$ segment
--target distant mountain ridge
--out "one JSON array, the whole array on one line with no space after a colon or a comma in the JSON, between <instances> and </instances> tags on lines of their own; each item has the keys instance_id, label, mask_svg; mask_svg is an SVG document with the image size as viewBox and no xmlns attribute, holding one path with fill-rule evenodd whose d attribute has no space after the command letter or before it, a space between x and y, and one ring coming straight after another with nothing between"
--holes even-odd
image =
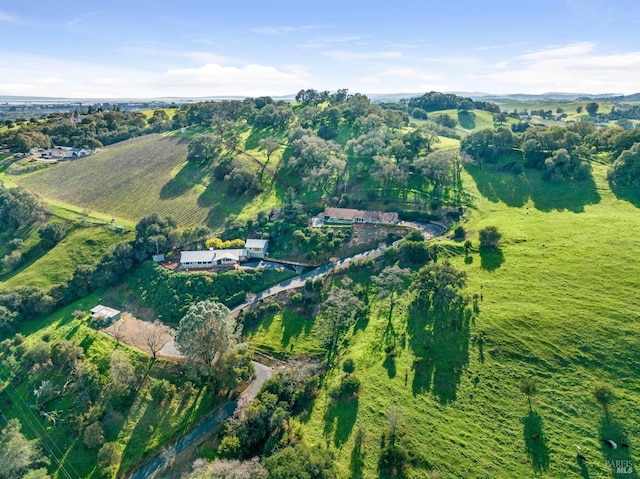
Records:
<instances>
[{"instance_id":1,"label":"distant mountain ridge","mask_svg":"<svg viewBox=\"0 0 640 479\"><path fill-rule=\"evenodd\" d=\"M616 93L593 94L581 93L550 92L539 94L516 93L512 94L495 94L479 92L450 91L445 93L449 93L475 100L498 102L538 102L546 100L555 101L588 101L593 100L615 102L640 102L640 92L627 95ZM202 97L168 97L146 98L73 98L57 97L0 95L0 103L75 103L85 105L92 105L98 103L170 103L174 102L178 104L206 101L225 100L242 100L248 96L236 95L232 96L226 95ZM378 102L396 102L401 100L419 97L427 92L418 92L414 93L363 93L372 100ZM272 96L273 100L294 101L296 95L292 93L287 95Z\"/></svg>"}]
</instances>

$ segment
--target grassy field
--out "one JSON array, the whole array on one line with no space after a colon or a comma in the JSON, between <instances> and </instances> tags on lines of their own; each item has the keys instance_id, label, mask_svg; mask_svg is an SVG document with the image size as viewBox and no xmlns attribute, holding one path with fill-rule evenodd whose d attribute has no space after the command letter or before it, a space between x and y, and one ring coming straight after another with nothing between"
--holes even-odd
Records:
<instances>
[{"instance_id":1,"label":"grassy field","mask_svg":"<svg viewBox=\"0 0 640 479\"><path fill-rule=\"evenodd\" d=\"M524 110L550 110L555 113L558 108L562 108L567 115L566 120L577 120L588 116L585 107L588 101L559 101L555 101L511 102L498 102L502 112L511 112L517 110L520 112ZM615 104L611 102L603 102L595 100L599 105L599 113L609 114L611 109ZM582 107L582 113L577 113L576 108Z\"/></svg>"},{"instance_id":2,"label":"grassy field","mask_svg":"<svg viewBox=\"0 0 640 479\"><path fill-rule=\"evenodd\" d=\"M468 113L473 115L465 115L465 113L454 109L451 110L446 110L436 111L429 114L431 118L440 114L446 114L457 121L458 125L455 129L460 135L464 136L469 133L483 129L494 129L493 114L489 112L481 110L473 110ZM507 125L515 121L511 119L508 119Z\"/></svg>"},{"instance_id":3,"label":"grassy field","mask_svg":"<svg viewBox=\"0 0 640 479\"><path fill-rule=\"evenodd\" d=\"M433 144L433 149L438 150L442 149L443 150L456 149L460 148L460 140L439 136L439 142Z\"/></svg>"},{"instance_id":4,"label":"grassy field","mask_svg":"<svg viewBox=\"0 0 640 479\"><path fill-rule=\"evenodd\" d=\"M119 470L119 477L126 477L128 472L162 443L186 427L193 424L215 405L218 397L206 388L184 389L182 382L177 383L180 394L170 398L161 403L151 397L148 387L163 378L168 378L175 382L175 369L172 364L159 360L153 366L145 380L145 385L135 397L130 406L113 410L108 407L102 420L106 442L115 441L123 446L124 451ZM9 418L18 417L23 425L23 433L30 438L39 437L53 458L50 472L54 479L69 477L98 478L103 476L96 465L97 450L88 450L77 436L66 431L69 426L64 423L55 428L27 406L33 401L31 380L8 382L5 370L0 368L0 395L4 401L3 411ZM85 357L98 366L101 374L107 374L110 356L116 347L115 341L110 337L87 326L86 321L72 318L72 310L87 310L95 305L103 292L97 292L82 300L58 311L52 315L22 326L21 331L26 337L24 344L28 347L45 340L52 342L61 339L69 339L82 346ZM148 370L149 358L139 351L120 345L119 347L141 371ZM73 406L72 400L57 401L52 407L69 408Z\"/></svg>"},{"instance_id":5,"label":"grassy field","mask_svg":"<svg viewBox=\"0 0 640 479\"><path fill-rule=\"evenodd\" d=\"M254 216L258 211L269 209L278 204L280 193L275 185L256 196L242 196L229 201L224 183L211 181L207 175L211 172L200 170L186 163L188 141L180 136L149 135L112 146L93 156L66 163L15 179L19 185L38 192L47 198L135 221L153 212L174 216L182 227L206 224L215 229L219 229L230 215L237 215L241 218Z\"/></svg>"},{"instance_id":6,"label":"grassy field","mask_svg":"<svg viewBox=\"0 0 640 479\"><path fill-rule=\"evenodd\" d=\"M150 109L140 110L139 113L141 113L145 116L147 120L151 118L156 110L159 110L163 111L168 114L169 119L172 119L175 114L177 110L177 108L158 108L156 109Z\"/></svg>"},{"instance_id":7,"label":"grassy field","mask_svg":"<svg viewBox=\"0 0 640 479\"><path fill-rule=\"evenodd\" d=\"M316 333L312 329L314 324L314 320L301 316L297 311L288 309L279 312L254 328L246 332L248 340L254 348L267 354L286 355L294 355L302 353L321 354L323 349Z\"/></svg>"},{"instance_id":8,"label":"grassy field","mask_svg":"<svg viewBox=\"0 0 640 479\"><path fill-rule=\"evenodd\" d=\"M23 265L13 272L0 276L0 290L20 286L35 286L47 289L54 285L70 279L76 266L84 264L95 264L108 249L112 245L118 242L132 239L132 234L119 234L105 226L98 227L74 227L63 240L50 250L45 252L39 251L37 245L39 238L34 227L25 236L25 244L23 248L27 259Z\"/></svg>"},{"instance_id":9,"label":"grassy field","mask_svg":"<svg viewBox=\"0 0 640 479\"><path fill-rule=\"evenodd\" d=\"M607 461L640 459L633 449L605 449L600 438L609 438L634 445L640 442L640 416L636 413L640 397L640 300L637 295L640 264L636 260L640 221L637 207L613 195L605 179L605 166L594 164L594 181L579 185L550 185L542 181L538 171L527 170L521 179L486 169L469 169L464 181L474 200L467 227L476 246L478 229L495 224L504 235L501 252L453 256L453 262L468 273L468 295L478 294L477 315L454 323L451 318L416 311L407 292L400 298L394 310L391 329L387 324L388 304L370 294L371 313L367 322L358 325L339 355L337 367L330 371L310 415L296 425L307 443L327 445L335 451L341 478L376 478L381 436L387 430L386 411L393 406L402 410L400 443L410 451L411 477L466 478L582 477L586 478L637 477L637 473L616 475ZM300 352L313 343L303 328L287 336L284 316L266 322L255 342ZM341 372L338 364L346 357L353 357L362 386L358 399L334 402L328 399L327 390L338 383ZM597 379L614 385L618 397L606 415L591 394L592 386ZM535 377L541 391L532 399L532 410L518 387L520 378ZM383 348L395 341L398 357L387 359ZM574 444L579 444L588 463L577 461ZM359 427L365 432L360 445L355 439Z\"/></svg>"}]
</instances>

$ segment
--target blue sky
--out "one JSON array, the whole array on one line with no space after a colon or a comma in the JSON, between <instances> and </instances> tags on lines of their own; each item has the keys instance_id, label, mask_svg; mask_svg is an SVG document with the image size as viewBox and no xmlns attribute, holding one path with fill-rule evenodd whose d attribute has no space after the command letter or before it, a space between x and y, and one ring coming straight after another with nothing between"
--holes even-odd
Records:
<instances>
[{"instance_id":1,"label":"blue sky","mask_svg":"<svg viewBox=\"0 0 640 479\"><path fill-rule=\"evenodd\" d=\"M565 0L423 1L274 1L114 0L99 2L88 0L0 0L0 95L87 97L195 97L225 95L280 95L294 93L303 88L331 90L344 87L355 93L414 93L432 90L502 93L539 93L551 91L598 93L632 93L640 90L640 1Z\"/></svg>"}]
</instances>

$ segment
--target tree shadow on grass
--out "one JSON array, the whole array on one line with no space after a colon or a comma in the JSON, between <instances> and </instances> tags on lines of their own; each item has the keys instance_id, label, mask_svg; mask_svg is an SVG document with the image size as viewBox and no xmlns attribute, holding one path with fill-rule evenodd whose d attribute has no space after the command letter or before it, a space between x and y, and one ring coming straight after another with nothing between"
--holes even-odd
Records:
<instances>
[{"instance_id":1,"label":"tree shadow on grass","mask_svg":"<svg viewBox=\"0 0 640 479\"><path fill-rule=\"evenodd\" d=\"M627 201L640 209L640 188L621 187L610 181L609 184L611 189L617 198L623 200Z\"/></svg>"},{"instance_id":2,"label":"tree shadow on grass","mask_svg":"<svg viewBox=\"0 0 640 479\"><path fill-rule=\"evenodd\" d=\"M530 410L527 416L524 416L521 420L524 426L523 434L527 453L532 463L533 470L538 474L548 470L550 461L549 451L543 429L543 424L542 419L538 412Z\"/></svg>"},{"instance_id":3,"label":"tree shadow on grass","mask_svg":"<svg viewBox=\"0 0 640 479\"><path fill-rule=\"evenodd\" d=\"M519 175L498 171L499 166L487 166L481 169L476 165L469 165L465 168L473 178L481 194L492 202L504 202L507 206L519 208L531 200L536 209L544 212L569 210L576 213L583 212L586 205L599 203L601 199L592 176L583 181L559 184L551 183L543 180L541 171L528 169Z\"/></svg>"},{"instance_id":4,"label":"tree shadow on grass","mask_svg":"<svg viewBox=\"0 0 640 479\"><path fill-rule=\"evenodd\" d=\"M195 185L200 184L206 175L208 170L206 166L201 166L185 163L176 175L164 185L161 188L159 196L161 200L173 199L183 195L194 187Z\"/></svg>"},{"instance_id":5,"label":"tree shadow on grass","mask_svg":"<svg viewBox=\"0 0 640 479\"><path fill-rule=\"evenodd\" d=\"M362 449L364 438L364 430L360 427L356 432L354 446L351 453L350 464L351 479L362 479L364 466L365 453Z\"/></svg>"},{"instance_id":6,"label":"tree shadow on grass","mask_svg":"<svg viewBox=\"0 0 640 479\"><path fill-rule=\"evenodd\" d=\"M410 309L408 323L409 344L416 358L412 367L414 374L412 388L414 396L423 393L430 392L443 404L449 403L455 400L463 369L467 366L469 359L469 326L471 314L469 310L465 308L453 310L440 310L426 309L425 305L415 302Z\"/></svg>"},{"instance_id":7,"label":"tree shadow on grass","mask_svg":"<svg viewBox=\"0 0 640 479\"><path fill-rule=\"evenodd\" d=\"M333 433L334 437L333 439L335 447L339 447L347 441L356 421L359 404L359 397L352 398L342 398L329 403L327 410L324 416L324 435L328 437Z\"/></svg>"},{"instance_id":8,"label":"tree shadow on grass","mask_svg":"<svg viewBox=\"0 0 640 479\"><path fill-rule=\"evenodd\" d=\"M272 128L264 128L260 129L256 128L253 128L250 134L245 141L244 148L246 150L252 150L257 148L260 146L259 141L270 136L275 136Z\"/></svg>"},{"instance_id":9,"label":"tree shadow on grass","mask_svg":"<svg viewBox=\"0 0 640 479\"><path fill-rule=\"evenodd\" d=\"M395 362L395 356L392 354L387 354L385 359L383 363L383 367L387 370L388 377L390 378L394 378L397 374L397 370Z\"/></svg>"},{"instance_id":10,"label":"tree shadow on grass","mask_svg":"<svg viewBox=\"0 0 640 479\"><path fill-rule=\"evenodd\" d=\"M96 337L88 335L79 343L80 348L81 346L85 352L88 351L95 341Z\"/></svg>"},{"instance_id":11,"label":"tree shadow on grass","mask_svg":"<svg viewBox=\"0 0 640 479\"><path fill-rule=\"evenodd\" d=\"M212 181L198 198L197 205L200 207L210 209L205 222L206 225L213 229L218 228L224 225L231 215L238 215L248 203L250 203L258 194L249 194L245 193L239 196L230 197L227 193L227 187L225 182L217 181Z\"/></svg>"},{"instance_id":12,"label":"tree shadow on grass","mask_svg":"<svg viewBox=\"0 0 640 479\"><path fill-rule=\"evenodd\" d=\"M623 444L628 445L628 436L623 426L616 421L608 411L601 421L599 430L601 450L604 457L613 474L614 477L623 477L626 479L638 479L636 468L628 447L622 447ZM603 440L611 440L615 442L617 446L615 449L608 446Z\"/></svg>"},{"instance_id":13,"label":"tree shadow on grass","mask_svg":"<svg viewBox=\"0 0 640 479\"><path fill-rule=\"evenodd\" d=\"M166 407L167 403L144 399L146 408L134 426L123 452L119 475L123 473L122 464L133 463L138 465L146 458L152 457L161 445L166 445L167 437L162 438L163 444L159 444L157 448L149 448L155 434L163 432L162 425L165 431L170 430L168 426L178 418L184 428L188 428L201 413L207 401L203 399L205 395L214 393L208 388L202 385L199 390L190 407L186 408L175 406L170 408ZM129 410L129 416L136 415L136 404Z\"/></svg>"},{"instance_id":14,"label":"tree shadow on grass","mask_svg":"<svg viewBox=\"0 0 640 479\"><path fill-rule=\"evenodd\" d=\"M493 250L489 250L481 248L480 250L481 268L488 271L493 271L497 269L501 266L504 261L504 254L500 248Z\"/></svg>"},{"instance_id":15,"label":"tree shadow on grass","mask_svg":"<svg viewBox=\"0 0 640 479\"><path fill-rule=\"evenodd\" d=\"M303 318L298 314L296 312L286 308L281 314L281 320L283 329L282 346L284 347L288 346L292 338L296 338L301 335L307 335L310 333L314 323L314 320L307 319Z\"/></svg>"},{"instance_id":16,"label":"tree shadow on grass","mask_svg":"<svg viewBox=\"0 0 640 479\"><path fill-rule=\"evenodd\" d=\"M577 464L580 469L580 473L582 478L585 479L590 479L590 476L588 467L587 463L578 456L576 454L576 460Z\"/></svg>"}]
</instances>

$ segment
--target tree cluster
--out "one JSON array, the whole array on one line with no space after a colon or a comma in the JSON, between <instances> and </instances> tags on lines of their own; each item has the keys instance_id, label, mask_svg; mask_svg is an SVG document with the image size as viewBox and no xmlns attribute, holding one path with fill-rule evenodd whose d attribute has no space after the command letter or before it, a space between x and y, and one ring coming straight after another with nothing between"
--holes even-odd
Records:
<instances>
[{"instance_id":1,"label":"tree cluster","mask_svg":"<svg viewBox=\"0 0 640 479\"><path fill-rule=\"evenodd\" d=\"M178 325L175 341L176 346L181 353L189 359L189 363L198 375L204 377L211 377L214 371L214 367L221 359L226 352L230 350L237 344L241 333L242 327L232 315L227 307L220 303L208 300L204 300L191 305Z\"/></svg>"},{"instance_id":2,"label":"tree cluster","mask_svg":"<svg viewBox=\"0 0 640 479\"><path fill-rule=\"evenodd\" d=\"M20 477L49 478L42 466L46 465L50 462L42 453L39 440L28 440L22 433L22 425L18 419L11 419L0 431L0 479L14 479Z\"/></svg>"},{"instance_id":3,"label":"tree cluster","mask_svg":"<svg viewBox=\"0 0 640 479\"><path fill-rule=\"evenodd\" d=\"M110 250L103 255L97 264L81 264L76 267L71 278L67 281L57 284L47 291L37 287L20 287L4 290L0 295L0 334L10 331L18 323L30 320L40 315L49 313L57 307L68 304L85 296L96 289L115 284L136 266L156 252L166 253L180 238L175 229L176 223L170 217L163 218L155 213L141 220L136 226L136 238L130 242L125 241L112 246Z\"/></svg>"},{"instance_id":4,"label":"tree cluster","mask_svg":"<svg viewBox=\"0 0 640 479\"><path fill-rule=\"evenodd\" d=\"M47 207L40 197L19 187L15 188L11 188L5 187L0 181L0 239L6 240L16 229L39 222L43 222L48 211Z\"/></svg>"},{"instance_id":5,"label":"tree cluster","mask_svg":"<svg viewBox=\"0 0 640 479\"><path fill-rule=\"evenodd\" d=\"M412 285L412 289L416 292L418 299L424 303L429 307L432 306L437 309L454 309L464 304L465 300L459 291L466 286L466 273L458 270L447 260L446 261L430 263L420 269L414 277Z\"/></svg>"},{"instance_id":6,"label":"tree cluster","mask_svg":"<svg viewBox=\"0 0 640 479\"><path fill-rule=\"evenodd\" d=\"M169 129L171 125L168 121L160 122L155 114L150 125L142 113L124 111L99 109L94 112L79 116L74 113L67 113L51 117L39 122L31 122L23 125L18 129L11 129L0 134L0 144L6 144L14 152L27 152L34 148L48 148L52 145L94 149L147 133Z\"/></svg>"},{"instance_id":7,"label":"tree cluster","mask_svg":"<svg viewBox=\"0 0 640 479\"><path fill-rule=\"evenodd\" d=\"M145 262L134 272L131 278L131 287L141 299L144 305L152 307L160 319L166 322L177 322L183 317L190 306L195 303L207 299L212 299L223 303L230 308L244 301L247 292L256 292L288 276L278 271L266 269L242 270L233 270L216 273L202 272L194 272L188 275L175 273L163 267L151 262Z\"/></svg>"},{"instance_id":8,"label":"tree cluster","mask_svg":"<svg viewBox=\"0 0 640 479\"><path fill-rule=\"evenodd\" d=\"M290 417L301 412L317 394L319 385L318 367L301 366L296 369L288 368L278 373L264 384L260 392L250 405L240 414L235 415L227 421L222 432L223 437L217 455L226 459L246 459L256 456L271 455L277 450L288 446L296 437L289 427Z\"/></svg>"},{"instance_id":9,"label":"tree cluster","mask_svg":"<svg viewBox=\"0 0 640 479\"><path fill-rule=\"evenodd\" d=\"M474 101L470 98L463 97L453 94L442 93L433 91L425 94L419 97L409 99L407 104L410 111L417 107L427 112L451 109L469 110L474 109L484 110L493 113L500 113L500 107L493 103L481 101Z\"/></svg>"},{"instance_id":10,"label":"tree cluster","mask_svg":"<svg viewBox=\"0 0 640 479\"><path fill-rule=\"evenodd\" d=\"M640 190L640 143L635 143L631 148L623 151L613 163L608 175L608 180L619 186L636 188Z\"/></svg>"}]
</instances>

